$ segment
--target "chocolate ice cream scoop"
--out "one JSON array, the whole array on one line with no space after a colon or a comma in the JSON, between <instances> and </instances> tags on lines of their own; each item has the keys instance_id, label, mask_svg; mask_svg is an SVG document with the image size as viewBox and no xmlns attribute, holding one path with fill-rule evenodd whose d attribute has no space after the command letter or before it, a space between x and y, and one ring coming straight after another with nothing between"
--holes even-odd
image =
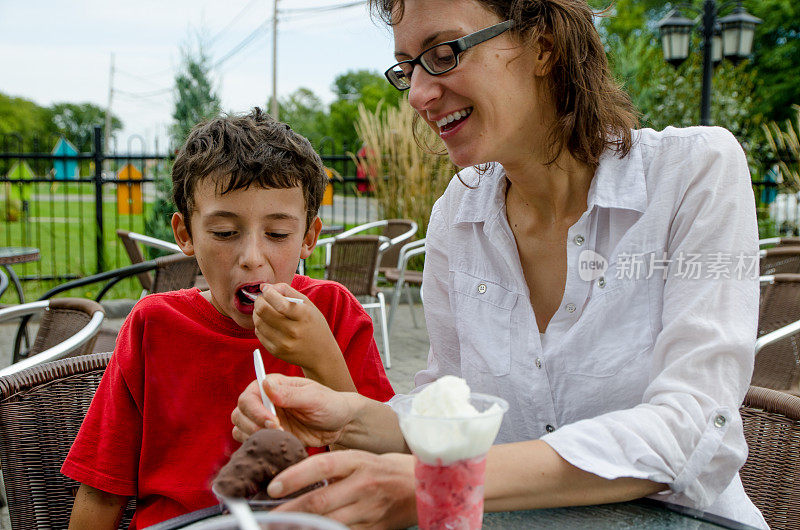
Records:
<instances>
[{"instance_id":1,"label":"chocolate ice cream scoop","mask_svg":"<svg viewBox=\"0 0 800 530\"><path fill-rule=\"evenodd\" d=\"M213 482L213 489L220 495L231 498L252 498L258 496L266 496L266 489L271 480L284 469L308 456L303 444L292 434L278 429L262 429L253 434L231 457L230 461L220 470Z\"/></svg>"}]
</instances>

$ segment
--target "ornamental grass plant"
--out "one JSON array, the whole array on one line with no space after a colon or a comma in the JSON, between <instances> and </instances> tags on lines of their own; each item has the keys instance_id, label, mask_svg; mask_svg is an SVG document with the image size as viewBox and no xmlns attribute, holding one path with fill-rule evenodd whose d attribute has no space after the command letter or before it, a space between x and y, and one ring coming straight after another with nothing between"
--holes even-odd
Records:
<instances>
[{"instance_id":1,"label":"ornamental grass plant","mask_svg":"<svg viewBox=\"0 0 800 530\"><path fill-rule=\"evenodd\" d=\"M796 125L787 120L783 129L778 123L772 122L763 126L766 138L776 162L780 177L779 181L782 189L795 193L800 192L800 105L792 105L797 113Z\"/></svg>"},{"instance_id":2,"label":"ornamental grass plant","mask_svg":"<svg viewBox=\"0 0 800 530\"><path fill-rule=\"evenodd\" d=\"M358 118L355 124L356 130L364 145L363 156L351 155L356 163L364 169L374 191L374 197L378 203L382 219L405 218L415 220L419 226L417 237L425 237L433 203L443 194L456 169L448 158L443 143L421 119L414 120L415 112L406 101L401 101L399 107L382 108L380 104L374 112L368 111L363 105L359 106Z\"/></svg>"}]
</instances>

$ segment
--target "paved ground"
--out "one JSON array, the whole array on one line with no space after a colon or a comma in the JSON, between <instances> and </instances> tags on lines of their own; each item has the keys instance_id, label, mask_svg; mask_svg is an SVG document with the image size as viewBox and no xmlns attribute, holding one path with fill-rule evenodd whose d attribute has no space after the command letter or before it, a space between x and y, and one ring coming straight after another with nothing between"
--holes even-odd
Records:
<instances>
[{"instance_id":1,"label":"paved ground","mask_svg":"<svg viewBox=\"0 0 800 530\"><path fill-rule=\"evenodd\" d=\"M429 345L422 306L418 303L413 308L419 327L415 328L412 323L411 314L407 305L400 305L395 316L394 324L390 336L391 362L393 366L386 372L394 389L397 393L408 392L413 386L413 376L419 370L425 367L427 359ZM0 367L7 367L10 363L16 326L8 325L0 325ZM7 510L3 501L3 506L0 510L0 530L11 528ZM118 330L124 319L120 318L110 318L105 322L105 326ZM380 326L376 326L376 342L381 346ZM118 308L108 310L113 314ZM31 331L35 335L35 324ZM3 483L0 479L0 489Z\"/></svg>"}]
</instances>

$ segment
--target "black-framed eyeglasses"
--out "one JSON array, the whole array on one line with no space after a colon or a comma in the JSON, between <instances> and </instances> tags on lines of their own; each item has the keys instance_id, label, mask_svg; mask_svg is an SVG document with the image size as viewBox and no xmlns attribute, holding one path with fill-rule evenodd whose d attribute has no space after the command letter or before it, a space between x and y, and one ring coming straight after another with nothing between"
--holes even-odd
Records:
<instances>
[{"instance_id":1,"label":"black-framed eyeglasses","mask_svg":"<svg viewBox=\"0 0 800 530\"><path fill-rule=\"evenodd\" d=\"M397 89L401 91L409 89L411 76L415 65L420 64L429 75L440 75L450 71L458 66L460 54L468 49L502 34L513 26L513 20L507 20L462 37L458 39L437 44L425 50L416 57L412 59L401 61L386 70L385 75L388 81Z\"/></svg>"}]
</instances>

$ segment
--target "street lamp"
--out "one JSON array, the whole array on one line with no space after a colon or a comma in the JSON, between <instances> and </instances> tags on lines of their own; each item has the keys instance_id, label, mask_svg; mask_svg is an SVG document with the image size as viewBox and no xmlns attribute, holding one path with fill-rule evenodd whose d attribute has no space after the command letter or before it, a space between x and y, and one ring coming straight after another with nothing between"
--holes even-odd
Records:
<instances>
[{"instance_id":1,"label":"street lamp","mask_svg":"<svg viewBox=\"0 0 800 530\"><path fill-rule=\"evenodd\" d=\"M710 125L710 107L713 64L720 61L723 57L734 62L738 62L748 57L751 53L756 25L762 22L759 18L752 16L742 7L741 2L727 2L718 7L716 0L704 0L702 12L690 5L681 6L702 16L701 33L703 37L703 80L701 106L701 125ZM665 60L676 67L688 58L691 33L695 26L695 21L684 17L676 6L657 25L660 31L662 46ZM730 15L717 19L718 12L734 5L737 6Z\"/></svg>"}]
</instances>

